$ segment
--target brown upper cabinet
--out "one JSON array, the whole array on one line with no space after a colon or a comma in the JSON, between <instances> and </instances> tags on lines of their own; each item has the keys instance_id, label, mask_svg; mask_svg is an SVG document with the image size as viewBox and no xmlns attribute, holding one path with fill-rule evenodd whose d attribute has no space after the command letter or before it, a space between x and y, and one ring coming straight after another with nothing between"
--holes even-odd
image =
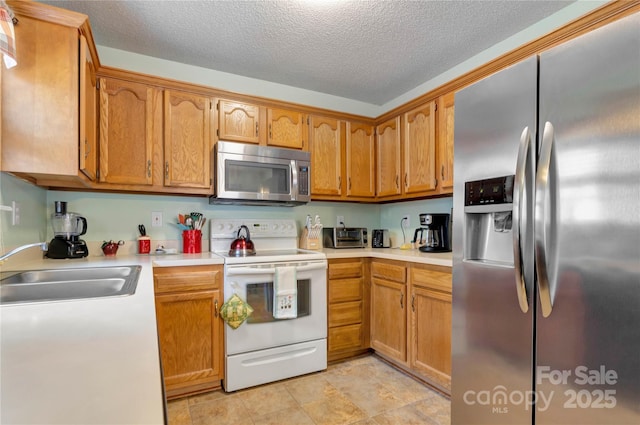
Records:
<instances>
[{"instance_id":1,"label":"brown upper cabinet","mask_svg":"<svg viewBox=\"0 0 640 425\"><path fill-rule=\"evenodd\" d=\"M261 107L257 105L224 99L220 99L218 103L218 140L223 140L305 150L306 146L306 115L300 112L285 109Z\"/></svg>"},{"instance_id":2,"label":"brown upper cabinet","mask_svg":"<svg viewBox=\"0 0 640 425\"><path fill-rule=\"evenodd\" d=\"M409 111L403 115L404 130L402 136L403 164L403 194L410 195L425 194L436 189L437 182L435 175L436 158L435 119L436 112L435 102L431 101Z\"/></svg>"},{"instance_id":3,"label":"brown upper cabinet","mask_svg":"<svg viewBox=\"0 0 640 425\"><path fill-rule=\"evenodd\" d=\"M299 112L282 109L268 108L267 113L268 132L267 145L271 146L289 148L304 150L306 147L305 114Z\"/></svg>"},{"instance_id":4,"label":"brown upper cabinet","mask_svg":"<svg viewBox=\"0 0 640 425\"><path fill-rule=\"evenodd\" d=\"M164 97L164 185L172 187L210 188L212 184L211 179L211 158L213 113L212 100L205 96L172 90L164 90Z\"/></svg>"},{"instance_id":5,"label":"brown upper cabinet","mask_svg":"<svg viewBox=\"0 0 640 425\"><path fill-rule=\"evenodd\" d=\"M377 197L382 198L392 196L396 196L401 194L400 179L401 168L400 121L400 117L398 116L376 126L376 155L377 159L376 174L376 182L377 180L376 193Z\"/></svg>"},{"instance_id":6,"label":"brown upper cabinet","mask_svg":"<svg viewBox=\"0 0 640 425\"><path fill-rule=\"evenodd\" d=\"M259 123L260 115L260 110L259 106L227 100L220 100L218 104L218 110L219 114L218 123L218 139L239 142L259 144L260 140L260 127Z\"/></svg>"},{"instance_id":7,"label":"brown upper cabinet","mask_svg":"<svg viewBox=\"0 0 640 425\"><path fill-rule=\"evenodd\" d=\"M352 199L359 198L373 198L375 195L375 138L374 127L370 125L348 121L346 124L346 151L345 162L347 182L347 188L346 192L347 196Z\"/></svg>"},{"instance_id":8,"label":"brown upper cabinet","mask_svg":"<svg viewBox=\"0 0 640 425\"><path fill-rule=\"evenodd\" d=\"M86 187L95 176L95 65L83 33L89 31L86 16L31 2L9 2L20 23L15 28L18 66L2 71L2 134L1 170L30 178L38 184L47 185L48 181L55 180L74 187Z\"/></svg>"},{"instance_id":9,"label":"brown upper cabinet","mask_svg":"<svg viewBox=\"0 0 640 425\"><path fill-rule=\"evenodd\" d=\"M311 195L315 197L321 196L339 197L343 195L342 182L341 167L343 155L343 122L337 119L315 116L310 116L309 121L309 147L311 159Z\"/></svg>"},{"instance_id":10,"label":"brown upper cabinet","mask_svg":"<svg viewBox=\"0 0 640 425\"><path fill-rule=\"evenodd\" d=\"M451 92L438 98L438 129L436 174L439 181L439 193L444 194L449 194L453 193L453 170L454 148L454 103L455 93Z\"/></svg>"},{"instance_id":11,"label":"brown upper cabinet","mask_svg":"<svg viewBox=\"0 0 640 425\"><path fill-rule=\"evenodd\" d=\"M160 92L154 88L141 83L102 78L100 79L100 182L131 185L153 185L153 167L163 167L160 159L154 162L153 154L154 138L161 129L157 124L161 120L160 97Z\"/></svg>"},{"instance_id":12,"label":"brown upper cabinet","mask_svg":"<svg viewBox=\"0 0 640 425\"><path fill-rule=\"evenodd\" d=\"M92 181L96 180L98 167L97 160L97 150L98 98L96 68L90 52L86 37L80 36L80 93L79 97L80 103L80 122L79 169Z\"/></svg>"},{"instance_id":13,"label":"brown upper cabinet","mask_svg":"<svg viewBox=\"0 0 640 425\"><path fill-rule=\"evenodd\" d=\"M209 194L211 190L211 161L213 106L213 98L193 93L168 89L162 90L144 83L103 77L100 81L100 183L93 187L117 190L136 190L155 192Z\"/></svg>"}]
</instances>

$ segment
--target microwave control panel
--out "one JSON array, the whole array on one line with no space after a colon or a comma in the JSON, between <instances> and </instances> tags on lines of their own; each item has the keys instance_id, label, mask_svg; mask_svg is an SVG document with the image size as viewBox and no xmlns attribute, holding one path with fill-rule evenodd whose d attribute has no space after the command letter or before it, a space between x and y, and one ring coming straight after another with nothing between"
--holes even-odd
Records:
<instances>
[{"instance_id":1,"label":"microwave control panel","mask_svg":"<svg viewBox=\"0 0 640 425\"><path fill-rule=\"evenodd\" d=\"M514 175L480 180L465 182L465 206L471 206L493 204L513 203L513 193Z\"/></svg>"},{"instance_id":2,"label":"microwave control panel","mask_svg":"<svg viewBox=\"0 0 640 425\"><path fill-rule=\"evenodd\" d=\"M298 194L308 196L309 194L309 166L298 166Z\"/></svg>"}]
</instances>

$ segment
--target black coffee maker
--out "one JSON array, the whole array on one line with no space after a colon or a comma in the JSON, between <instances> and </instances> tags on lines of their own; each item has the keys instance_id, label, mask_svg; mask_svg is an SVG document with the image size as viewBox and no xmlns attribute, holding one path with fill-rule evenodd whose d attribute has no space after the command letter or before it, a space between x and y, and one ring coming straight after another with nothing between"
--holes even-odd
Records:
<instances>
[{"instance_id":1,"label":"black coffee maker","mask_svg":"<svg viewBox=\"0 0 640 425\"><path fill-rule=\"evenodd\" d=\"M451 247L449 234L450 214L420 214L420 223L422 227L416 230L414 237L414 242L423 243L418 249L423 252L451 252Z\"/></svg>"},{"instance_id":2,"label":"black coffee maker","mask_svg":"<svg viewBox=\"0 0 640 425\"><path fill-rule=\"evenodd\" d=\"M87 229L87 222L85 218L76 213L67 212L67 202L55 201L55 210L51 217L52 226L54 233L54 237L49 244L46 257L55 259L78 258L82 258L88 256L88 248L84 240L80 240L79 236L85 234Z\"/></svg>"}]
</instances>

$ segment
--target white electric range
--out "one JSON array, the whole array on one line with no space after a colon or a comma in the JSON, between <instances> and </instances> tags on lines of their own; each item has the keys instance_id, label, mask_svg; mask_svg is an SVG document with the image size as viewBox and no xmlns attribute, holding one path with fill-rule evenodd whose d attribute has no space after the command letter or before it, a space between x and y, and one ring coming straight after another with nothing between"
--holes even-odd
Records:
<instances>
[{"instance_id":1,"label":"white electric range","mask_svg":"<svg viewBox=\"0 0 640 425\"><path fill-rule=\"evenodd\" d=\"M237 294L255 310L236 330L225 324L225 346L226 366L224 388L228 392L326 369L327 365L327 261L324 253L298 249L298 231L295 221L290 219L213 219L210 224L210 250L224 258L224 297L227 301L233 294ZM275 270L280 267L295 267L297 286L297 317L288 319L276 319L273 315ZM256 251L255 255L240 257L229 254L231 244L238 236L238 231L242 225L247 226Z\"/></svg>"}]
</instances>

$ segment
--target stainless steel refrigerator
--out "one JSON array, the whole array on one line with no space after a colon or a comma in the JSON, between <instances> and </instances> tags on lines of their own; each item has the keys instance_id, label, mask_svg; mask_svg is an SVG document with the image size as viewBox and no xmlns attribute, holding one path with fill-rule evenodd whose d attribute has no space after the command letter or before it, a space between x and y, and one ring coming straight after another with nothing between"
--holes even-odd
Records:
<instances>
[{"instance_id":1,"label":"stainless steel refrigerator","mask_svg":"<svg viewBox=\"0 0 640 425\"><path fill-rule=\"evenodd\" d=\"M458 92L455 99L454 214L453 261L452 382L452 424L640 424L640 13L636 13L527 59Z\"/></svg>"}]
</instances>

